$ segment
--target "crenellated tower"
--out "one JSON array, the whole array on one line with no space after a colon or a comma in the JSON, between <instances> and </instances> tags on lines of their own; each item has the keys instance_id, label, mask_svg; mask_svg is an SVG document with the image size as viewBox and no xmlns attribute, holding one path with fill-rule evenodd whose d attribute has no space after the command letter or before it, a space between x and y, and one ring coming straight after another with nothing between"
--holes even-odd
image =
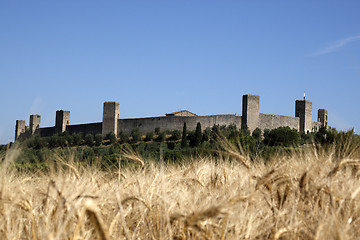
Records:
<instances>
[{"instance_id":1,"label":"crenellated tower","mask_svg":"<svg viewBox=\"0 0 360 240\"><path fill-rule=\"evenodd\" d=\"M320 122L322 126L327 126L328 124L328 111L325 109L318 109L318 122Z\"/></svg>"},{"instance_id":2,"label":"crenellated tower","mask_svg":"<svg viewBox=\"0 0 360 240\"><path fill-rule=\"evenodd\" d=\"M296 100L295 107L295 117L299 117L300 119L300 127L299 131L304 133L312 131L313 124L312 123L312 102L305 100Z\"/></svg>"},{"instance_id":3,"label":"crenellated tower","mask_svg":"<svg viewBox=\"0 0 360 240\"><path fill-rule=\"evenodd\" d=\"M103 116L102 129L102 133L103 137L107 137L105 136L110 133L114 133L116 137L118 134L118 126L119 112L120 106L118 102L104 102L103 109Z\"/></svg>"},{"instance_id":4,"label":"crenellated tower","mask_svg":"<svg viewBox=\"0 0 360 240\"><path fill-rule=\"evenodd\" d=\"M39 115L30 115L30 131L31 135L33 135L37 129L41 128L40 127L41 116Z\"/></svg>"},{"instance_id":5,"label":"crenellated tower","mask_svg":"<svg viewBox=\"0 0 360 240\"><path fill-rule=\"evenodd\" d=\"M21 134L25 133L26 129L25 122L25 120L16 120L15 136L15 142L18 139Z\"/></svg>"},{"instance_id":6,"label":"crenellated tower","mask_svg":"<svg viewBox=\"0 0 360 240\"><path fill-rule=\"evenodd\" d=\"M55 132L57 133L61 133L66 131L66 126L69 125L70 121L70 111L58 110L56 112L55 128Z\"/></svg>"},{"instance_id":7,"label":"crenellated tower","mask_svg":"<svg viewBox=\"0 0 360 240\"><path fill-rule=\"evenodd\" d=\"M251 132L256 129L259 125L259 95L254 95L246 94L248 95L243 95L242 108L242 127L247 127Z\"/></svg>"}]
</instances>

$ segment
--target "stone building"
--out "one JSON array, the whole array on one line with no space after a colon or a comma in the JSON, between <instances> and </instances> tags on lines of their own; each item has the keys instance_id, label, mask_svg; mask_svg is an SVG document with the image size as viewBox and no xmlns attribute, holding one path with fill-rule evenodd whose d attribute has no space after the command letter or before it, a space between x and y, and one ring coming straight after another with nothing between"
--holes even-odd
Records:
<instances>
[{"instance_id":1,"label":"stone building","mask_svg":"<svg viewBox=\"0 0 360 240\"><path fill-rule=\"evenodd\" d=\"M183 117L187 116L185 117L193 116L197 116L197 115L189 111L185 110L180 110L182 111L178 111L170 113L166 113L166 116L185 116Z\"/></svg>"},{"instance_id":2,"label":"stone building","mask_svg":"<svg viewBox=\"0 0 360 240\"><path fill-rule=\"evenodd\" d=\"M101 134L105 136L109 133L113 133L117 136L120 131L130 133L132 129L138 128L144 134L157 128L164 130L182 130L184 122L189 130L195 130L198 122L200 123L203 129L217 125L228 125L233 124L239 129L246 126L251 132L257 128L264 130L277 128L283 126L287 126L302 132L311 132L321 126L327 126L328 118L328 113L326 109L319 109L317 121L312 121L312 102L305 100L296 100L295 105L295 117L288 116L259 113L260 97L257 95L243 95L242 108L242 116L231 114L200 116L185 110L169 113L165 116L141 118L134 118L120 119L120 105L116 102L104 102L103 109L103 121L94 123L70 125L70 112L62 110L56 111L55 126L40 128L41 115L30 115L30 126L25 126L25 120L16 120L15 140L28 137L35 134L42 136L50 136L58 133L67 132L71 134L75 133L94 134Z\"/></svg>"}]
</instances>

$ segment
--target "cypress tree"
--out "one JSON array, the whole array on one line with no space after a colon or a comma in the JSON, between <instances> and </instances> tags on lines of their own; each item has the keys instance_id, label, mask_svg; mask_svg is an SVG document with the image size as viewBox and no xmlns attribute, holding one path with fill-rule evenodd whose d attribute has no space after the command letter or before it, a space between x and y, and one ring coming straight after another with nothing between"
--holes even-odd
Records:
<instances>
[{"instance_id":1,"label":"cypress tree","mask_svg":"<svg viewBox=\"0 0 360 240\"><path fill-rule=\"evenodd\" d=\"M181 144L181 148L186 148L188 146L187 139L187 135L186 122L184 122L183 128L182 139Z\"/></svg>"},{"instance_id":2,"label":"cypress tree","mask_svg":"<svg viewBox=\"0 0 360 240\"><path fill-rule=\"evenodd\" d=\"M195 136L195 142L194 146L197 147L201 145L202 137L201 125L199 121L197 124Z\"/></svg>"}]
</instances>

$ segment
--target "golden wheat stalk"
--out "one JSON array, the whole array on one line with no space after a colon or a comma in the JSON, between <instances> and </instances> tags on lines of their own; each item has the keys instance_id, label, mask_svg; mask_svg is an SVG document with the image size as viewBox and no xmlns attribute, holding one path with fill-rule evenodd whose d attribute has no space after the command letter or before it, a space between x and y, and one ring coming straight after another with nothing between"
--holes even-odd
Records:
<instances>
[{"instance_id":1,"label":"golden wheat stalk","mask_svg":"<svg viewBox=\"0 0 360 240\"><path fill-rule=\"evenodd\" d=\"M99 211L97 207L92 200L87 200L85 203L85 211L91 222L94 226L97 232L100 239L105 240L109 240L110 238L108 234L108 232L100 216Z\"/></svg>"}]
</instances>

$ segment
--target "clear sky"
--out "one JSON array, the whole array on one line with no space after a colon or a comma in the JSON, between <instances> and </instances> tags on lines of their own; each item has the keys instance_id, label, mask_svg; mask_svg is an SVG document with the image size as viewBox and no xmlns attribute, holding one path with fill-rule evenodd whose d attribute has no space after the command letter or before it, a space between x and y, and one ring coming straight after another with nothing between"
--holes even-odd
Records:
<instances>
[{"instance_id":1,"label":"clear sky","mask_svg":"<svg viewBox=\"0 0 360 240\"><path fill-rule=\"evenodd\" d=\"M305 90L308 101L313 101L313 120L317 120L317 108L326 108L329 112L329 124L339 130L355 128L356 133L360 132L359 90L360 84L360 1L307 1L173 0L113 1L73 0L49 1L1 0L0 7L0 144L14 140L15 123L16 119L25 119L28 126L30 114L41 114L41 126L54 126L56 109L71 110L70 124L102 121L102 107L104 101L120 101L120 118L161 116L169 112L186 109L200 115L241 113L243 94L260 94L260 112L294 116L295 100L302 99Z\"/></svg>"}]
</instances>

